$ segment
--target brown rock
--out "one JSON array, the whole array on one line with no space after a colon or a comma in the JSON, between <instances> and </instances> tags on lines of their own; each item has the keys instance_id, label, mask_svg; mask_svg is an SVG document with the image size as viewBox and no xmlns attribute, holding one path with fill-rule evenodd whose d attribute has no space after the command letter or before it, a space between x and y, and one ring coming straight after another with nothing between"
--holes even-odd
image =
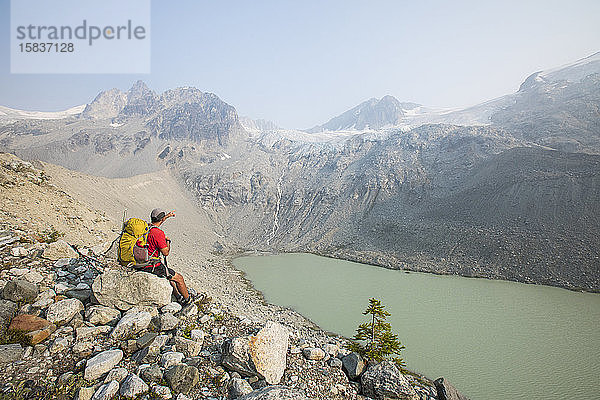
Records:
<instances>
[{"instance_id":1,"label":"brown rock","mask_svg":"<svg viewBox=\"0 0 600 400\"><path fill-rule=\"evenodd\" d=\"M15 317L12 321L9 327L9 331L18 332L23 332L30 345L35 345L41 342L50 336L50 334L56 330L56 326L50 322L40 317L28 314L22 314Z\"/></svg>"}]
</instances>

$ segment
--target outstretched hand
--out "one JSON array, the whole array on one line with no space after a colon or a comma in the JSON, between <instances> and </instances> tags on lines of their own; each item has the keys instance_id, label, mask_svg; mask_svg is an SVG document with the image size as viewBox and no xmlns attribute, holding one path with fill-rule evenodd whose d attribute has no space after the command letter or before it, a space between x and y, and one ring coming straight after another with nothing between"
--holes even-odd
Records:
<instances>
[{"instance_id":1,"label":"outstretched hand","mask_svg":"<svg viewBox=\"0 0 600 400\"><path fill-rule=\"evenodd\" d=\"M170 212L165 216L165 218L174 217L175 217L176 213L175 215L175 210L174 210Z\"/></svg>"}]
</instances>

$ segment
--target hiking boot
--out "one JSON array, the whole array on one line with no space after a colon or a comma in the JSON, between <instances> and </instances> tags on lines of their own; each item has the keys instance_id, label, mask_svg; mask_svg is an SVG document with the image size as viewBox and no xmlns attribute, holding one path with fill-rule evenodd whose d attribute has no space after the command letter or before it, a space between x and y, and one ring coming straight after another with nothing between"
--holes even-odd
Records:
<instances>
[{"instance_id":1,"label":"hiking boot","mask_svg":"<svg viewBox=\"0 0 600 400\"><path fill-rule=\"evenodd\" d=\"M181 295L181 300L178 300L178 301L182 307L184 307L190 304L191 304L192 300L192 296L188 296L187 300L186 298L185 300Z\"/></svg>"}]
</instances>

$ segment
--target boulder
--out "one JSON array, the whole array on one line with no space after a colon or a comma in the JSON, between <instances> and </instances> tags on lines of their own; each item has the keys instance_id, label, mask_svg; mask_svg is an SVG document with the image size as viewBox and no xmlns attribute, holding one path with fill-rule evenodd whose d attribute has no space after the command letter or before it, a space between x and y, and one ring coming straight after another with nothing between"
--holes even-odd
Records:
<instances>
[{"instance_id":1,"label":"boulder","mask_svg":"<svg viewBox=\"0 0 600 400\"><path fill-rule=\"evenodd\" d=\"M181 363L184 358L184 354L180 352L176 352L170 351L161 355L160 361L160 365L164 368L167 369L177 364Z\"/></svg>"},{"instance_id":2,"label":"boulder","mask_svg":"<svg viewBox=\"0 0 600 400\"><path fill-rule=\"evenodd\" d=\"M434 381L435 386L437 391L439 400L470 400L466 396L462 395L457 389L446 380L442 377Z\"/></svg>"},{"instance_id":3,"label":"boulder","mask_svg":"<svg viewBox=\"0 0 600 400\"><path fill-rule=\"evenodd\" d=\"M172 367L167 370L164 375L166 380L171 388L174 392L187 394L199 381L199 372L196 367L180 364Z\"/></svg>"},{"instance_id":4,"label":"boulder","mask_svg":"<svg viewBox=\"0 0 600 400\"><path fill-rule=\"evenodd\" d=\"M283 386L277 385L275 386L269 386L252 392L246 395L239 397L238 400L310 400L302 392Z\"/></svg>"},{"instance_id":5,"label":"boulder","mask_svg":"<svg viewBox=\"0 0 600 400\"><path fill-rule=\"evenodd\" d=\"M285 369L289 335L287 330L283 325L270 321L254 336L235 338L225 343L224 350L223 365L232 370L247 376L253 376L257 375L265 379L268 384L277 384L281 379Z\"/></svg>"},{"instance_id":6,"label":"boulder","mask_svg":"<svg viewBox=\"0 0 600 400\"><path fill-rule=\"evenodd\" d=\"M199 341L192 340L177 336L175 339L175 345L178 351L182 352L185 356L189 358L193 357L198 356L202 349L203 341L197 342Z\"/></svg>"},{"instance_id":7,"label":"boulder","mask_svg":"<svg viewBox=\"0 0 600 400\"><path fill-rule=\"evenodd\" d=\"M55 261L64 258L78 258L79 256L77 252L66 242L63 240L58 240L48 244L42 253L42 257L51 260Z\"/></svg>"},{"instance_id":8,"label":"boulder","mask_svg":"<svg viewBox=\"0 0 600 400\"><path fill-rule=\"evenodd\" d=\"M157 336L157 333L153 332L147 332L136 340L136 345L138 349L141 349L150 345L151 345Z\"/></svg>"},{"instance_id":9,"label":"boulder","mask_svg":"<svg viewBox=\"0 0 600 400\"><path fill-rule=\"evenodd\" d=\"M130 374L122 383L119 391L120 395L128 399L133 399L142 394L148 391L149 387L141 378L134 374Z\"/></svg>"},{"instance_id":10,"label":"boulder","mask_svg":"<svg viewBox=\"0 0 600 400\"><path fill-rule=\"evenodd\" d=\"M40 273L34 270L32 270L23 275L23 279L24 279L29 282L34 284L38 284L42 282L44 278Z\"/></svg>"},{"instance_id":11,"label":"boulder","mask_svg":"<svg viewBox=\"0 0 600 400\"><path fill-rule=\"evenodd\" d=\"M119 349L115 349L113 350L108 350L100 353L87 361L84 373L84 379L91 381L95 380L115 367L120 362L123 357L123 351Z\"/></svg>"},{"instance_id":12,"label":"boulder","mask_svg":"<svg viewBox=\"0 0 600 400\"><path fill-rule=\"evenodd\" d=\"M141 378L145 380L147 382L160 382L163 378L163 373L159 366L155 364L152 364L140 370L140 374Z\"/></svg>"},{"instance_id":13,"label":"boulder","mask_svg":"<svg viewBox=\"0 0 600 400\"><path fill-rule=\"evenodd\" d=\"M109 383L111 381L115 381L119 383L120 383L127 377L129 373L127 369L125 368L112 368L114 369L110 370L106 377L104 381L105 383Z\"/></svg>"},{"instance_id":14,"label":"boulder","mask_svg":"<svg viewBox=\"0 0 600 400\"><path fill-rule=\"evenodd\" d=\"M406 400L418 400L421 398L407 380L393 361L387 360L374 365L370 365L366 372L361 377L362 391L363 395L376 399L387 400L399 399Z\"/></svg>"},{"instance_id":15,"label":"boulder","mask_svg":"<svg viewBox=\"0 0 600 400\"><path fill-rule=\"evenodd\" d=\"M25 280L17 279L7 282L3 289L3 298L15 302L30 302L34 301L37 296L39 292L38 287L34 284Z\"/></svg>"},{"instance_id":16,"label":"boulder","mask_svg":"<svg viewBox=\"0 0 600 400\"><path fill-rule=\"evenodd\" d=\"M319 361L324 359L326 355L326 354L321 348L307 347L302 350L303 352L304 357L310 360L314 360Z\"/></svg>"},{"instance_id":17,"label":"boulder","mask_svg":"<svg viewBox=\"0 0 600 400\"><path fill-rule=\"evenodd\" d=\"M77 341L85 340L91 338L101 335L109 333L111 331L111 327L107 326L92 327L83 326L75 329Z\"/></svg>"},{"instance_id":18,"label":"boulder","mask_svg":"<svg viewBox=\"0 0 600 400\"><path fill-rule=\"evenodd\" d=\"M49 321L34 315L22 314L15 317L12 321L9 327L9 331L24 332L28 344L35 345L43 341L47 338L56 330L56 326Z\"/></svg>"},{"instance_id":19,"label":"boulder","mask_svg":"<svg viewBox=\"0 0 600 400\"><path fill-rule=\"evenodd\" d=\"M140 311L135 308L128 311L117 324L111 333L111 337L119 339L134 335L147 328L151 321L151 314L145 311Z\"/></svg>"},{"instance_id":20,"label":"boulder","mask_svg":"<svg viewBox=\"0 0 600 400\"><path fill-rule=\"evenodd\" d=\"M95 391L96 393L96 388L94 387L83 387L79 388L74 399L75 400L89 400L93 398Z\"/></svg>"},{"instance_id":21,"label":"boulder","mask_svg":"<svg viewBox=\"0 0 600 400\"><path fill-rule=\"evenodd\" d=\"M323 350L332 357L337 357L338 354L340 349L339 350L339 346L335 344L328 343L323 346Z\"/></svg>"},{"instance_id":22,"label":"boulder","mask_svg":"<svg viewBox=\"0 0 600 400\"><path fill-rule=\"evenodd\" d=\"M157 316L159 329L161 331L168 331L174 329L178 326L180 322L179 318L175 317L172 313L164 313L166 314L161 314L158 318Z\"/></svg>"},{"instance_id":23,"label":"boulder","mask_svg":"<svg viewBox=\"0 0 600 400\"><path fill-rule=\"evenodd\" d=\"M342 369L342 367L343 365L341 360L337 358L330 358L328 363L330 367L338 369Z\"/></svg>"},{"instance_id":24,"label":"boulder","mask_svg":"<svg viewBox=\"0 0 600 400\"><path fill-rule=\"evenodd\" d=\"M359 377L364 371L366 367L366 363L363 359L358 353L353 352L342 358L342 363L343 369L346 373L350 379L355 379Z\"/></svg>"},{"instance_id":25,"label":"boulder","mask_svg":"<svg viewBox=\"0 0 600 400\"><path fill-rule=\"evenodd\" d=\"M92 290L95 297L100 304L122 310L127 310L138 305L159 307L163 307L171 302L172 287L168 280L148 273L139 271L131 273L116 269L110 269L95 279L92 286Z\"/></svg>"},{"instance_id":26,"label":"boulder","mask_svg":"<svg viewBox=\"0 0 600 400\"><path fill-rule=\"evenodd\" d=\"M179 303L175 302L172 302L167 305L161 308L161 312L164 313L176 313L180 311L181 311L182 307Z\"/></svg>"},{"instance_id":27,"label":"boulder","mask_svg":"<svg viewBox=\"0 0 600 400\"><path fill-rule=\"evenodd\" d=\"M21 246L19 246L11 249L11 255L15 257L24 257L28 255L28 250Z\"/></svg>"},{"instance_id":28,"label":"boulder","mask_svg":"<svg viewBox=\"0 0 600 400\"><path fill-rule=\"evenodd\" d=\"M91 306L86 310L85 315L86 320L95 325L116 325L121 318L121 312L117 309L100 305Z\"/></svg>"},{"instance_id":29,"label":"boulder","mask_svg":"<svg viewBox=\"0 0 600 400\"><path fill-rule=\"evenodd\" d=\"M63 325L70 321L74 316L84 309L84 305L80 300L73 298L69 299L65 299L52 304L48 307L46 315L46 319L51 322L57 325Z\"/></svg>"},{"instance_id":30,"label":"boulder","mask_svg":"<svg viewBox=\"0 0 600 400\"><path fill-rule=\"evenodd\" d=\"M243 379L239 378L232 378L228 385L228 394L230 399L236 399L241 396L251 393L253 389L247 381Z\"/></svg>"},{"instance_id":31,"label":"boulder","mask_svg":"<svg viewBox=\"0 0 600 400\"><path fill-rule=\"evenodd\" d=\"M17 308L17 304L9 300L5 300L1 299L0 302L0 333L10 324L11 320L16 312Z\"/></svg>"},{"instance_id":32,"label":"boulder","mask_svg":"<svg viewBox=\"0 0 600 400\"><path fill-rule=\"evenodd\" d=\"M192 329L190 333L191 339L197 342L203 342L206 335L203 330L199 329Z\"/></svg>"},{"instance_id":33,"label":"boulder","mask_svg":"<svg viewBox=\"0 0 600 400\"><path fill-rule=\"evenodd\" d=\"M118 393L119 389L119 383L115 381L111 381L99 387L97 391L93 395L91 400L111 400Z\"/></svg>"},{"instance_id":34,"label":"boulder","mask_svg":"<svg viewBox=\"0 0 600 400\"><path fill-rule=\"evenodd\" d=\"M166 400L171 399L173 398L170 388L166 386L165 386L156 385L152 387L154 394L160 399Z\"/></svg>"},{"instance_id":35,"label":"boulder","mask_svg":"<svg viewBox=\"0 0 600 400\"><path fill-rule=\"evenodd\" d=\"M21 344L7 344L5 345L0 345L0 365L4 364L8 364L19 360L23 354L23 350Z\"/></svg>"}]
</instances>

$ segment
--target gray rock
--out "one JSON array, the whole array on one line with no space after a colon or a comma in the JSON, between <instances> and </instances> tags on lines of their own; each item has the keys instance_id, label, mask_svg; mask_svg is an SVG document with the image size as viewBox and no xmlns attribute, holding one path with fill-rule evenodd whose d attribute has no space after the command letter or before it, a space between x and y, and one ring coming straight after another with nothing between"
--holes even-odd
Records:
<instances>
[{"instance_id":1,"label":"gray rock","mask_svg":"<svg viewBox=\"0 0 600 400\"><path fill-rule=\"evenodd\" d=\"M141 349L150 345L151 345L157 336L157 333L153 332L148 332L146 333L136 340L136 344L138 349Z\"/></svg>"},{"instance_id":2,"label":"gray rock","mask_svg":"<svg viewBox=\"0 0 600 400\"><path fill-rule=\"evenodd\" d=\"M277 385L275 386L269 386L252 392L248 394L238 398L238 400L310 400L302 392L283 386Z\"/></svg>"},{"instance_id":3,"label":"gray rock","mask_svg":"<svg viewBox=\"0 0 600 400\"><path fill-rule=\"evenodd\" d=\"M164 386L157 385L153 387L153 391L155 395L159 397L161 399L167 400L172 398L172 394L170 388L165 386Z\"/></svg>"},{"instance_id":4,"label":"gray rock","mask_svg":"<svg viewBox=\"0 0 600 400\"><path fill-rule=\"evenodd\" d=\"M332 357L337 357L337 356L339 352L339 346L335 344L328 343L323 346L323 350L327 353Z\"/></svg>"},{"instance_id":5,"label":"gray rock","mask_svg":"<svg viewBox=\"0 0 600 400\"><path fill-rule=\"evenodd\" d=\"M31 270L24 275L23 278L24 279L31 283L36 284L37 284L41 283L44 279L44 278L39 272L35 270Z\"/></svg>"},{"instance_id":6,"label":"gray rock","mask_svg":"<svg viewBox=\"0 0 600 400\"><path fill-rule=\"evenodd\" d=\"M100 305L93 305L86 310L85 315L86 320L95 325L114 325L120 320L121 316L121 312L117 309Z\"/></svg>"},{"instance_id":7,"label":"gray rock","mask_svg":"<svg viewBox=\"0 0 600 400\"><path fill-rule=\"evenodd\" d=\"M93 394L92 400L111 400L119 391L120 384L115 381L111 381L99 387L97 391Z\"/></svg>"},{"instance_id":8,"label":"gray rock","mask_svg":"<svg viewBox=\"0 0 600 400\"><path fill-rule=\"evenodd\" d=\"M111 331L111 327L107 326L100 326L96 327L80 327L76 329L76 337L78 341L79 341L95 337L101 335L109 333Z\"/></svg>"},{"instance_id":9,"label":"gray rock","mask_svg":"<svg viewBox=\"0 0 600 400\"><path fill-rule=\"evenodd\" d=\"M34 284L25 280L18 279L7 282L3 289L3 298L15 302L30 302L34 301L37 296L39 292L38 287Z\"/></svg>"},{"instance_id":10,"label":"gray rock","mask_svg":"<svg viewBox=\"0 0 600 400\"><path fill-rule=\"evenodd\" d=\"M122 383L119 391L120 395L126 398L131 399L135 398L140 395L148 391L149 387L141 378L134 374L129 374Z\"/></svg>"},{"instance_id":11,"label":"gray rock","mask_svg":"<svg viewBox=\"0 0 600 400\"><path fill-rule=\"evenodd\" d=\"M84 379L91 381L95 380L115 367L120 362L123 357L123 350L118 349L104 351L98 354L91 359L87 360L84 375Z\"/></svg>"},{"instance_id":12,"label":"gray rock","mask_svg":"<svg viewBox=\"0 0 600 400\"><path fill-rule=\"evenodd\" d=\"M13 301L1 299L0 302L0 333L3 329L7 328L16 312L18 306Z\"/></svg>"},{"instance_id":13,"label":"gray rock","mask_svg":"<svg viewBox=\"0 0 600 400\"><path fill-rule=\"evenodd\" d=\"M5 345L0 345L0 364L6 364L11 363L20 359L23 353L22 345L18 344L7 344Z\"/></svg>"},{"instance_id":14,"label":"gray rock","mask_svg":"<svg viewBox=\"0 0 600 400\"><path fill-rule=\"evenodd\" d=\"M127 377L129 373L127 369L125 368L114 368L109 371L104 381L104 383L108 383L111 381L116 381L120 383Z\"/></svg>"},{"instance_id":15,"label":"gray rock","mask_svg":"<svg viewBox=\"0 0 600 400\"><path fill-rule=\"evenodd\" d=\"M177 336L175 339L175 345L178 351L182 352L185 356L189 358L193 357L198 356L202 349L203 341L197 342L199 341L192 340Z\"/></svg>"},{"instance_id":16,"label":"gray rock","mask_svg":"<svg viewBox=\"0 0 600 400\"><path fill-rule=\"evenodd\" d=\"M203 330L199 329L192 329L190 333L191 339L197 342L203 342L206 335Z\"/></svg>"},{"instance_id":17,"label":"gray rock","mask_svg":"<svg viewBox=\"0 0 600 400\"><path fill-rule=\"evenodd\" d=\"M55 261L64 258L78 258L79 256L77 253L68 243L61 239L54 242L48 244L42 253L42 257L47 259Z\"/></svg>"},{"instance_id":18,"label":"gray rock","mask_svg":"<svg viewBox=\"0 0 600 400\"><path fill-rule=\"evenodd\" d=\"M439 400L470 400L466 396L462 395L457 389L446 380L442 377L434 381L434 384L436 388Z\"/></svg>"},{"instance_id":19,"label":"gray rock","mask_svg":"<svg viewBox=\"0 0 600 400\"><path fill-rule=\"evenodd\" d=\"M172 302L161 308L161 312L164 313L176 313L180 311L181 311L182 307L179 303L175 302Z\"/></svg>"},{"instance_id":20,"label":"gray rock","mask_svg":"<svg viewBox=\"0 0 600 400\"><path fill-rule=\"evenodd\" d=\"M141 305L159 307L165 306L171 302L171 298L172 288L168 280L161 278L152 274L139 271L132 273L115 269L111 269L100 275L95 279L92 286L93 294L100 304L122 310L127 310L135 306Z\"/></svg>"},{"instance_id":21,"label":"gray rock","mask_svg":"<svg viewBox=\"0 0 600 400\"><path fill-rule=\"evenodd\" d=\"M304 357L310 360L314 360L319 361L324 359L326 354L321 348L307 347L302 350Z\"/></svg>"},{"instance_id":22,"label":"gray rock","mask_svg":"<svg viewBox=\"0 0 600 400\"><path fill-rule=\"evenodd\" d=\"M370 365L366 372L361 377L362 393L366 396L377 399L386 400L400 399L405 400L419 400L419 396L401 372L393 361L387 360L375 365Z\"/></svg>"},{"instance_id":23,"label":"gray rock","mask_svg":"<svg viewBox=\"0 0 600 400\"><path fill-rule=\"evenodd\" d=\"M76 299L65 299L52 304L49 306L47 311L46 318L49 321L57 325L58 326L63 325L70 321L74 316L84 309L84 305L80 300Z\"/></svg>"},{"instance_id":24,"label":"gray rock","mask_svg":"<svg viewBox=\"0 0 600 400\"><path fill-rule=\"evenodd\" d=\"M66 296L71 298L75 298L83 302L85 302L91 297L92 293L92 291L88 289L89 290L67 290L65 293Z\"/></svg>"},{"instance_id":25,"label":"gray rock","mask_svg":"<svg viewBox=\"0 0 600 400\"><path fill-rule=\"evenodd\" d=\"M167 314L163 314L158 317L158 325L160 330L162 331L166 331L174 329L179 325L180 321L181 320L173 315L174 314L169 313L165 313Z\"/></svg>"},{"instance_id":26,"label":"gray rock","mask_svg":"<svg viewBox=\"0 0 600 400\"><path fill-rule=\"evenodd\" d=\"M52 344L49 349L50 353L53 354L60 352L64 350L68 347L69 347L72 341L72 337L68 336L70 337L57 337Z\"/></svg>"},{"instance_id":27,"label":"gray rock","mask_svg":"<svg viewBox=\"0 0 600 400\"><path fill-rule=\"evenodd\" d=\"M280 381L285 369L289 335L287 329L280 324L270 321L254 336L235 338L224 343L223 365L232 370L246 376L252 376L257 375L265 379L268 384L276 384Z\"/></svg>"},{"instance_id":28,"label":"gray rock","mask_svg":"<svg viewBox=\"0 0 600 400\"><path fill-rule=\"evenodd\" d=\"M175 365L167 370L165 373L165 379L169 384L169 385L174 392L187 394L199 381L199 372L196 367L184 365Z\"/></svg>"},{"instance_id":29,"label":"gray rock","mask_svg":"<svg viewBox=\"0 0 600 400\"><path fill-rule=\"evenodd\" d=\"M149 366L140 370L140 374L141 378L145 380L147 382L160 382L163 378L163 373L159 366L155 364L153 364Z\"/></svg>"},{"instance_id":30,"label":"gray rock","mask_svg":"<svg viewBox=\"0 0 600 400\"><path fill-rule=\"evenodd\" d=\"M245 336L231 339L223 343L223 355L222 364L228 369L239 373L244 376L253 376L257 374L252 362L249 351L249 337Z\"/></svg>"},{"instance_id":31,"label":"gray rock","mask_svg":"<svg viewBox=\"0 0 600 400\"><path fill-rule=\"evenodd\" d=\"M160 361L160 365L164 368L167 369L177 364L181 363L184 358L184 354L180 352L176 352L170 351L161 355Z\"/></svg>"},{"instance_id":32,"label":"gray rock","mask_svg":"<svg viewBox=\"0 0 600 400\"><path fill-rule=\"evenodd\" d=\"M341 369L343 365L341 360L337 358L331 358L328 362L330 367L334 368Z\"/></svg>"},{"instance_id":33,"label":"gray rock","mask_svg":"<svg viewBox=\"0 0 600 400\"><path fill-rule=\"evenodd\" d=\"M353 352L342 358L343 369L346 373L350 379L355 379L359 377L364 371L366 367L366 363L360 355L354 352Z\"/></svg>"},{"instance_id":34,"label":"gray rock","mask_svg":"<svg viewBox=\"0 0 600 400\"><path fill-rule=\"evenodd\" d=\"M149 357L149 347L145 347L141 349L132 354L131 359L134 362L138 364L143 364Z\"/></svg>"},{"instance_id":35,"label":"gray rock","mask_svg":"<svg viewBox=\"0 0 600 400\"><path fill-rule=\"evenodd\" d=\"M111 334L111 337L118 339L134 335L148 327L151 321L151 316L149 312L141 311L141 312L134 308L127 312L116 325Z\"/></svg>"},{"instance_id":36,"label":"gray rock","mask_svg":"<svg viewBox=\"0 0 600 400\"><path fill-rule=\"evenodd\" d=\"M230 399L236 399L241 396L251 393L253 389L247 381L243 379L239 378L234 378L229 381L228 387L228 394Z\"/></svg>"}]
</instances>

